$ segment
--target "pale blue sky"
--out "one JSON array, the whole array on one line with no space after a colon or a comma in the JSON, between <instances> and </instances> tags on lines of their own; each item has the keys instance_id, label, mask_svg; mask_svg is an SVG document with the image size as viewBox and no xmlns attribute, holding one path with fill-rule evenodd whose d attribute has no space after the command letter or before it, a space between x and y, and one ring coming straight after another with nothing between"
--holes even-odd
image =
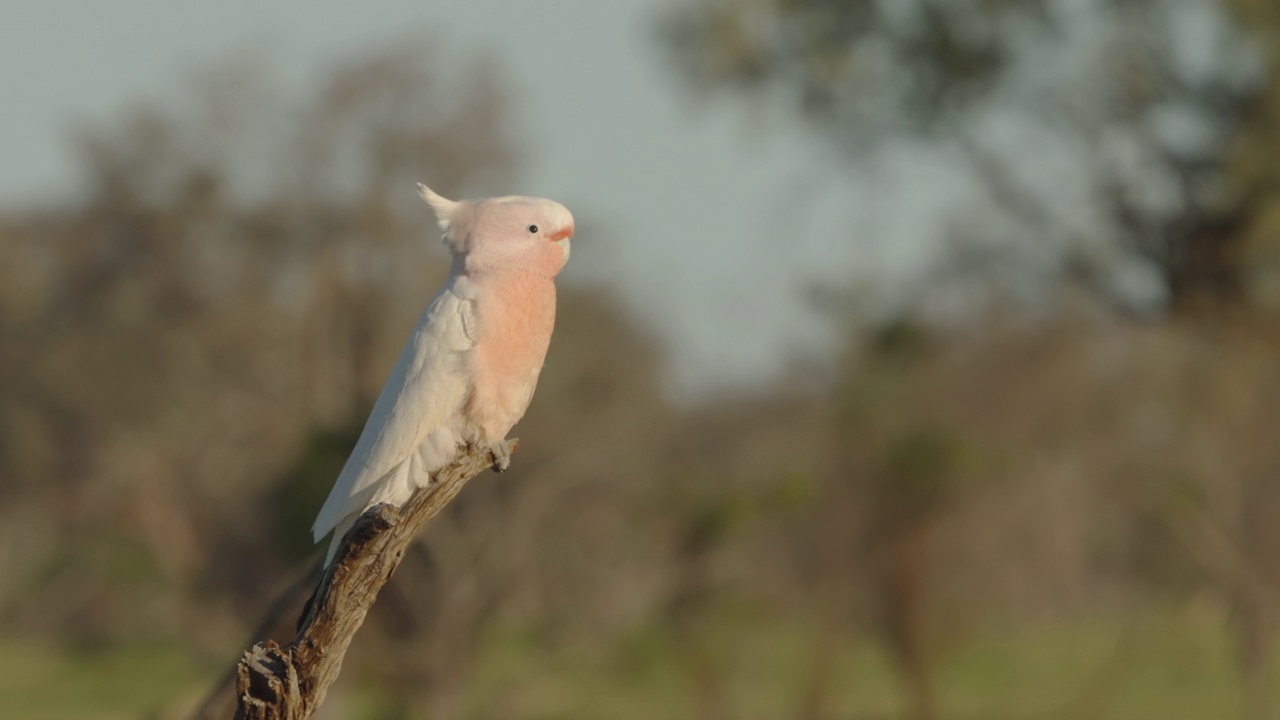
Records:
<instances>
[{"instance_id":1,"label":"pale blue sky","mask_svg":"<svg viewBox=\"0 0 1280 720\"><path fill-rule=\"evenodd\" d=\"M452 58L492 52L513 88L515 135L528 141L521 184L505 191L561 199L603 237L579 236L567 277L609 281L670 345L673 384L682 389L718 388L767 380L792 360L823 352L826 334L804 297L813 282L842 282L856 272L888 277L911 266L942 205L891 223L875 210L871 188L904 187L940 196L957 183L928 159L894 165L893 172L855 180L828 160L827 149L784 113L762 118L758 106L728 98L695 103L667 62L654 29L662 3L654 0L572 0L437 2L385 0L357 3L324 0L185 2L166 0L56 0L8 0L0 28L0 94L5 100L5 129L0 138L0 204L55 201L74 192L75 168L67 137L74 123L110 120L135 100L173 96L190 70L242 52L264 50L285 82L303 83L321 73L326 64L375 46L412 37L440 37Z\"/></svg>"}]
</instances>

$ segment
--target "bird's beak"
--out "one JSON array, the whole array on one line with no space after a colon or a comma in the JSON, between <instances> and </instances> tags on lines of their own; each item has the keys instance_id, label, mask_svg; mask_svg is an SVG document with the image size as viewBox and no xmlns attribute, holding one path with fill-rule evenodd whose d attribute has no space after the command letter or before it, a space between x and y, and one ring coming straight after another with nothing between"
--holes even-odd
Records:
<instances>
[{"instance_id":1,"label":"bird's beak","mask_svg":"<svg viewBox=\"0 0 1280 720\"><path fill-rule=\"evenodd\" d=\"M572 226L561 229L547 236L549 241L557 241L569 238L573 235L574 229Z\"/></svg>"}]
</instances>

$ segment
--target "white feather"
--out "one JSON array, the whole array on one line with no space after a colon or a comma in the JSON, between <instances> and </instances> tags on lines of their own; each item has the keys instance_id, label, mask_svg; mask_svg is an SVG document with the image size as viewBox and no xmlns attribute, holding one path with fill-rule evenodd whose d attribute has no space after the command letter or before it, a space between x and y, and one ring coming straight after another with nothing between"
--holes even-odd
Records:
<instances>
[{"instance_id":1,"label":"white feather","mask_svg":"<svg viewBox=\"0 0 1280 720\"><path fill-rule=\"evenodd\" d=\"M474 346L474 294L469 280L464 275L452 275L421 317L380 394L353 451L313 524L313 537L317 542L332 529L335 533L326 562L331 559L344 534L365 508L384 502L402 506L416 489L428 485L432 473L450 462L467 437L461 410L470 389L470 354Z\"/></svg>"},{"instance_id":2,"label":"white feather","mask_svg":"<svg viewBox=\"0 0 1280 720\"><path fill-rule=\"evenodd\" d=\"M432 209L437 218L438 225L443 232L448 233L452 226L460 203L445 198L432 190L424 184L418 183L419 194Z\"/></svg>"}]
</instances>

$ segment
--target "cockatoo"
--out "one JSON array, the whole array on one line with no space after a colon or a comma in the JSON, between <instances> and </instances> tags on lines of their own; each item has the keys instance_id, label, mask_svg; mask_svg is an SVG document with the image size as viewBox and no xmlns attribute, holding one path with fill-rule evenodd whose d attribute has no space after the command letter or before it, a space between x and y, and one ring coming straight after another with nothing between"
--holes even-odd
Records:
<instances>
[{"instance_id":1,"label":"cockatoo","mask_svg":"<svg viewBox=\"0 0 1280 720\"><path fill-rule=\"evenodd\" d=\"M450 201L420 183L420 195L433 210L453 259L448 279L419 320L379 396L354 449L312 526L315 542L334 531L325 564L329 564L347 531L364 510L378 503L404 504L417 489L429 485L435 472L454 460L464 442L492 451L496 469L505 470L511 461L505 446L506 435L522 417L531 401L553 330L556 294L553 280L568 261L575 220L565 206L547 199L513 196L467 201Z\"/></svg>"}]
</instances>

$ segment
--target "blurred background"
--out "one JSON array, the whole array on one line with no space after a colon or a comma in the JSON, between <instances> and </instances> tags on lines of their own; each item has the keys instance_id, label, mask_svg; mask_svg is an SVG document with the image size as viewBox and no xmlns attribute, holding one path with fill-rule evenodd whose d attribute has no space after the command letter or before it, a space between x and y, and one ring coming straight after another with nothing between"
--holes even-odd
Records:
<instances>
[{"instance_id":1,"label":"blurred background","mask_svg":"<svg viewBox=\"0 0 1280 720\"><path fill-rule=\"evenodd\" d=\"M447 259L415 181L457 198L516 193L557 198L579 218L551 351L511 473L479 477L431 528L377 602L318 718L402 719L1273 718L1280 712L1280 441L1280 7L1269 0L656 0L435 3L380 2L17 2L0 25L0 455L0 716L30 718L229 717L219 679L259 634L287 638L317 553L307 531L414 321L446 275Z\"/></svg>"}]
</instances>

